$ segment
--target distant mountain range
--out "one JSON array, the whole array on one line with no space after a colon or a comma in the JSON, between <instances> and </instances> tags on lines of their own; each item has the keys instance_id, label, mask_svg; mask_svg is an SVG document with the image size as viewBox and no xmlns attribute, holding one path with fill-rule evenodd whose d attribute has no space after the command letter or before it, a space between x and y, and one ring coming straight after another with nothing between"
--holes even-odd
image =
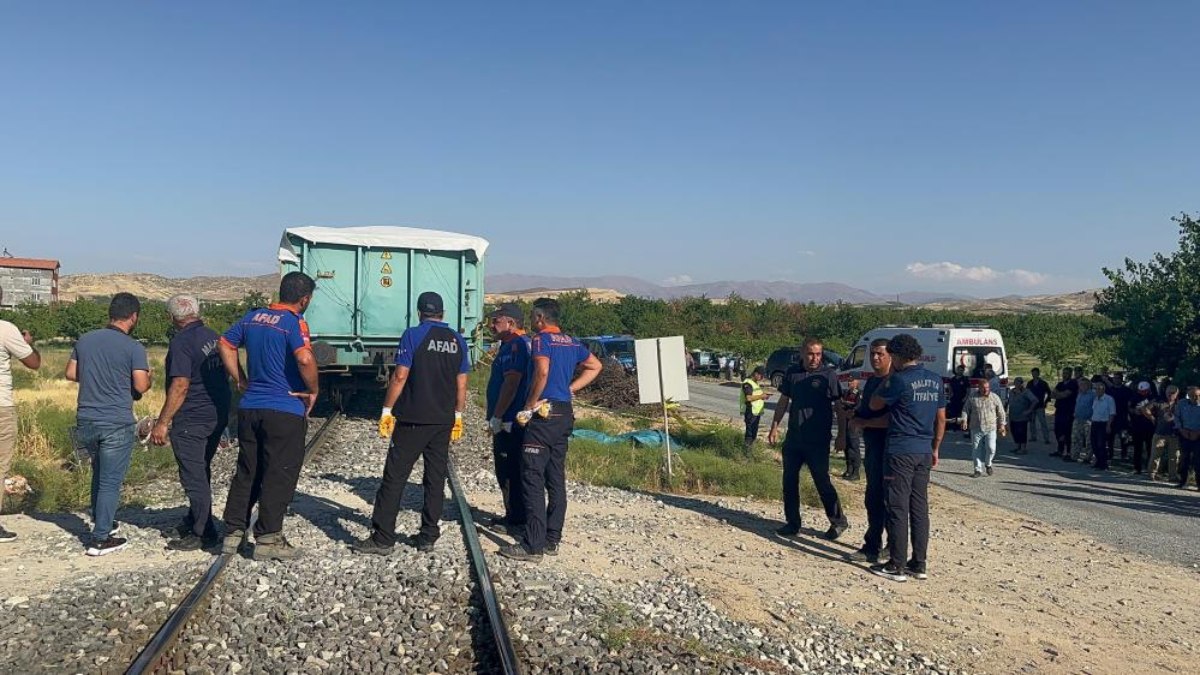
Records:
<instances>
[{"instance_id":1,"label":"distant mountain range","mask_svg":"<svg viewBox=\"0 0 1200 675\"><path fill-rule=\"evenodd\" d=\"M779 301L826 304L840 302L852 304L884 304L896 302L910 305L940 302L977 301L974 297L955 293L915 291L884 296L844 284L831 282L815 283L801 283L781 281L729 281L671 286L665 286L634 277L622 276L578 277L562 277L510 274L489 275L485 284L489 294L527 293L541 289L558 289L579 288L610 289L622 294L659 299L670 299L684 297L706 297L721 300L735 294L745 299L756 300L775 299Z\"/></svg>"},{"instance_id":2,"label":"distant mountain range","mask_svg":"<svg viewBox=\"0 0 1200 675\"><path fill-rule=\"evenodd\" d=\"M1096 290L1056 295L1016 296L982 299L956 293L915 291L886 296L838 283L808 283L752 281L733 281L667 286L628 276L562 277L508 274L490 275L486 281L487 301L531 300L543 295L555 295L574 290L586 290L597 300L614 301L625 295L662 299L703 296L721 302L732 294L751 300L777 299L781 301L826 304L840 302L859 305L899 304L929 308L978 312L1038 312L1087 313L1093 311ZM270 297L278 290L278 275L270 274L253 277L214 276L208 277L172 278L140 273L66 275L60 281L60 298L68 301L83 297L105 297L126 290L144 299L164 300L177 293L188 293L209 301L239 300L254 290Z\"/></svg>"}]
</instances>

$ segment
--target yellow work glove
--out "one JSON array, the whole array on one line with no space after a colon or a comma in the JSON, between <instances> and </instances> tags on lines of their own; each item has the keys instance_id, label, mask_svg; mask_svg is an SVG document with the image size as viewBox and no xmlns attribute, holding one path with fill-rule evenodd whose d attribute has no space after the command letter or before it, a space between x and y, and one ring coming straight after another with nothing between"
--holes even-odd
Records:
<instances>
[{"instance_id":1,"label":"yellow work glove","mask_svg":"<svg viewBox=\"0 0 1200 675\"><path fill-rule=\"evenodd\" d=\"M380 437L385 438L391 438L394 432L396 420L392 413L392 409L388 407L383 407L378 428Z\"/></svg>"},{"instance_id":2,"label":"yellow work glove","mask_svg":"<svg viewBox=\"0 0 1200 675\"><path fill-rule=\"evenodd\" d=\"M548 418L551 412L552 407L549 401L543 399L537 402L533 408L528 410L524 410L517 413L516 420L519 425L524 426L528 424L535 414L542 418Z\"/></svg>"},{"instance_id":3,"label":"yellow work glove","mask_svg":"<svg viewBox=\"0 0 1200 675\"><path fill-rule=\"evenodd\" d=\"M453 427L452 425L450 440L453 442L457 442L463 437L464 431L464 426L461 412L455 412L455 421Z\"/></svg>"}]
</instances>

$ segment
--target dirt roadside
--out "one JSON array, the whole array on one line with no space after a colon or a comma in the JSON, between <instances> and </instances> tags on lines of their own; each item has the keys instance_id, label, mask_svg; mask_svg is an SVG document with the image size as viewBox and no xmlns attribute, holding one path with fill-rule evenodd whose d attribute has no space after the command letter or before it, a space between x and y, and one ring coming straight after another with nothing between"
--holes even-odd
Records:
<instances>
[{"instance_id":1,"label":"dirt roadside","mask_svg":"<svg viewBox=\"0 0 1200 675\"><path fill-rule=\"evenodd\" d=\"M583 498L570 504L562 555L547 563L623 583L677 575L692 580L705 590L711 602L732 616L768 631L790 632L789 607L796 607L924 651L952 655L961 664L979 672L1116 673L1195 673L1200 627L1200 569L1169 564L1100 543L1081 532L1062 528L931 485L932 537L928 580L899 584L872 576L863 565L847 562L843 555L860 545L865 528L863 484L834 479L853 526L835 543L820 536L828 523L820 510L806 509L806 528L799 537L785 539L773 534L782 512L779 502L709 496L643 495L630 499ZM481 510L499 509L500 495L494 492L469 496Z\"/></svg>"}]
</instances>

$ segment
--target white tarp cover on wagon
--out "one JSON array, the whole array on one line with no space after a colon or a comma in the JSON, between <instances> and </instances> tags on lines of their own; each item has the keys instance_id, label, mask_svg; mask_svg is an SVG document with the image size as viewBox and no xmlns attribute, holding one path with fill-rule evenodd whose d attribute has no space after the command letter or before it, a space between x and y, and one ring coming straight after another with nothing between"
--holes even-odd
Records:
<instances>
[{"instance_id":1,"label":"white tarp cover on wagon","mask_svg":"<svg viewBox=\"0 0 1200 675\"><path fill-rule=\"evenodd\" d=\"M371 247L376 248L403 248L432 251L473 251L478 259L482 259L489 245L487 240L475 236L449 232L417 228L393 226L331 227L306 226L286 229L280 243L278 255L279 262L298 264L299 260L288 235L313 243Z\"/></svg>"}]
</instances>

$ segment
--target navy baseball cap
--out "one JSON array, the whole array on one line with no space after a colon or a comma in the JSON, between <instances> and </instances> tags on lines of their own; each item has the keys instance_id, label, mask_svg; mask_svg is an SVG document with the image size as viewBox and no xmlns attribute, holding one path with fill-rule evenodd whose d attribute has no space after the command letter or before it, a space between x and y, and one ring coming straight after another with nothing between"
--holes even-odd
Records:
<instances>
[{"instance_id":1,"label":"navy baseball cap","mask_svg":"<svg viewBox=\"0 0 1200 675\"><path fill-rule=\"evenodd\" d=\"M488 316L491 318L505 317L514 319L518 324L523 322L524 317L521 307L515 303L503 303Z\"/></svg>"},{"instance_id":2,"label":"navy baseball cap","mask_svg":"<svg viewBox=\"0 0 1200 675\"><path fill-rule=\"evenodd\" d=\"M417 308L420 313L425 314L442 314L444 310L442 297L437 292L428 291L420 294L417 301Z\"/></svg>"}]
</instances>

